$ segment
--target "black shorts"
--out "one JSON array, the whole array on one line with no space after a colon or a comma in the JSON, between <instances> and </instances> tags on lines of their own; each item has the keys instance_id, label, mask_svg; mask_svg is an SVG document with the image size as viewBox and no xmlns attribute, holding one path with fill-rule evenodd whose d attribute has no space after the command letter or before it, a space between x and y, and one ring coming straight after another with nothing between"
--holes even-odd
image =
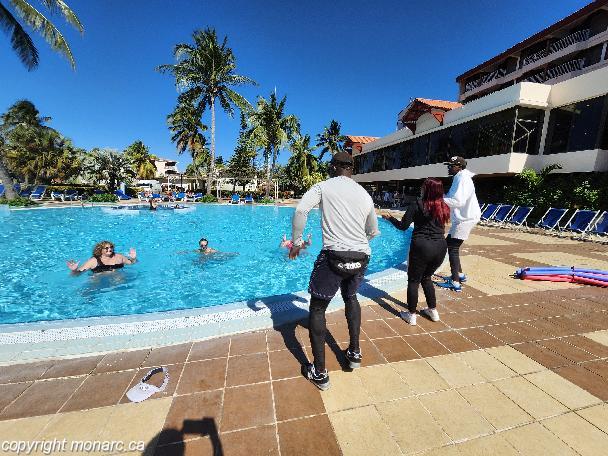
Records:
<instances>
[{"instance_id":1,"label":"black shorts","mask_svg":"<svg viewBox=\"0 0 608 456\"><path fill-rule=\"evenodd\" d=\"M314 297L325 300L331 300L340 288L343 296L347 298L356 295L359 287L364 277L365 269L361 270L358 274L351 276L345 278L332 270L329 264L327 252L322 250L319 254L314 264L310 279L308 291Z\"/></svg>"}]
</instances>

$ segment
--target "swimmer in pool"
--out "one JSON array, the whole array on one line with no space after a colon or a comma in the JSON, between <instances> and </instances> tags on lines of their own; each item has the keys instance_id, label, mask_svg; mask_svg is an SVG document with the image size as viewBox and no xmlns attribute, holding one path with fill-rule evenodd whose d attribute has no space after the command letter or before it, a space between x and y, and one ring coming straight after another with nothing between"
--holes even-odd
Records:
<instances>
[{"instance_id":1,"label":"swimmer in pool","mask_svg":"<svg viewBox=\"0 0 608 456\"><path fill-rule=\"evenodd\" d=\"M111 271L122 268L126 265L130 265L136 263L136 252L135 248L131 248L128 257L114 251L114 244L109 241L101 241L94 246L92 257L79 266L79 262L71 259L66 262L67 266L75 275L89 270L95 273Z\"/></svg>"},{"instance_id":2,"label":"swimmer in pool","mask_svg":"<svg viewBox=\"0 0 608 456\"><path fill-rule=\"evenodd\" d=\"M215 253L219 252L217 250L209 247L208 244L208 240L204 238L203 238L199 240L199 248L198 252L207 255Z\"/></svg>"},{"instance_id":3,"label":"swimmer in pool","mask_svg":"<svg viewBox=\"0 0 608 456\"><path fill-rule=\"evenodd\" d=\"M293 245L293 241L286 238L286 234L284 234L279 246L281 248L285 248L289 250ZM311 245L312 243L312 234L309 234L307 238L303 243L301 248L305 248Z\"/></svg>"}]
</instances>

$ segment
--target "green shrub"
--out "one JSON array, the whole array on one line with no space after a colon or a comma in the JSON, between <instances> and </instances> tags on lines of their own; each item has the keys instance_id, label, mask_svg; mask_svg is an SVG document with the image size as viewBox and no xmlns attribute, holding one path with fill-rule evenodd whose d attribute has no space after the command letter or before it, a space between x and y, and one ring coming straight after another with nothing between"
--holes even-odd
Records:
<instances>
[{"instance_id":1,"label":"green shrub","mask_svg":"<svg viewBox=\"0 0 608 456\"><path fill-rule=\"evenodd\" d=\"M95 194L88 198L89 203L90 202L116 202L118 201L118 197L116 195L107 193L102 193L104 194Z\"/></svg>"},{"instance_id":2,"label":"green shrub","mask_svg":"<svg viewBox=\"0 0 608 456\"><path fill-rule=\"evenodd\" d=\"M8 205L12 207L26 207L35 206L39 204L35 201L31 200L28 198L21 197L17 197L14 199L9 200L4 197L0 198L0 204L4 205Z\"/></svg>"},{"instance_id":3,"label":"green shrub","mask_svg":"<svg viewBox=\"0 0 608 456\"><path fill-rule=\"evenodd\" d=\"M258 200L257 199L257 203L262 204L273 204L275 203L274 199L270 198L269 198L264 197Z\"/></svg>"},{"instance_id":4,"label":"green shrub","mask_svg":"<svg viewBox=\"0 0 608 456\"><path fill-rule=\"evenodd\" d=\"M213 203L218 202L218 198L213 195L205 195L198 201L205 203Z\"/></svg>"}]
</instances>

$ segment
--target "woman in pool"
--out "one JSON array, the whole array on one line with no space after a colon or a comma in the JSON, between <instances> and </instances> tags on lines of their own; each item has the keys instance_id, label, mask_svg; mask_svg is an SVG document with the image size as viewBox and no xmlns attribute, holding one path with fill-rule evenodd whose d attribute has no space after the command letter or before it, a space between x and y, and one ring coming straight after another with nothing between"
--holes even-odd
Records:
<instances>
[{"instance_id":1,"label":"woman in pool","mask_svg":"<svg viewBox=\"0 0 608 456\"><path fill-rule=\"evenodd\" d=\"M289 250L290 250L293 244L293 240L287 240L286 235L287 234L284 234L279 246L281 248L285 248ZM312 243L312 234L309 234L306 241L304 241L301 248L305 248L311 245Z\"/></svg>"},{"instance_id":2,"label":"woman in pool","mask_svg":"<svg viewBox=\"0 0 608 456\"><path fill-rule=\"evenodd\" d=\"M80 267L78 262L72 259L67 261L67 266L73 273L78 274L90 270L94 273L110 271L122 268L126 264L130 265L136 263L136 250L131 247L128 257L114 251L114 244L109 241L101 241L94 246L92 257L85 262Z\"/></svg>"}]
</instances>

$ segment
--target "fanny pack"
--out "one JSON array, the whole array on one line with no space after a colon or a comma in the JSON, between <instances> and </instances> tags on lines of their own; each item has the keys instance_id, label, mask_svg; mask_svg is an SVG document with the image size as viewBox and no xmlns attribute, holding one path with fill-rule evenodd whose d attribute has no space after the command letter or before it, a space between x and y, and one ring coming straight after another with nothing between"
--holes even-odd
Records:
<instances>
[{"instance_id":1,"label":"fanny pack","mask_svg":"<svg viewBox=\"0 0 608 456\"><path fill-rule=\"evenodd\" d=\"M326 252L328 260L328 263L332 271L343 277L350 277L364 272L369 262L370 258L366 253L360 252L344 251L344 252L328 250Z\"/></svg>"}]
</instances>

